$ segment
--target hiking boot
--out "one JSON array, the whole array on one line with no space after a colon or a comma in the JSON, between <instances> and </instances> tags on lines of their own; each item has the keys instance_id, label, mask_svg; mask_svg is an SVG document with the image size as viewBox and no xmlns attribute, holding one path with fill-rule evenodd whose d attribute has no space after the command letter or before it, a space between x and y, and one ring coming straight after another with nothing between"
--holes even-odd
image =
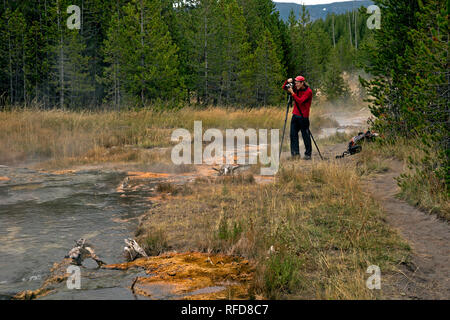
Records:
<instances>
[{"instance_id":1,"label":"hiking boot","mask_svg":"<svg viewBox=\"0 0 450 320\"><path fill-rule=\"evenodd\" d=\"M306 156L302 159L307 160L311 160L312 159L311 156L307 155L304 155Z\"/></svg>"},{"instance_id":2,"label":"hiking boot","mask_svg":"<svg viewBox=\"0 0 450 320\"><path fill-rule=\"evenodd\" d=\"M300 155L293 155L287 159L291 160L300 160L301 159Z\"/></svg>"}]
</instances>

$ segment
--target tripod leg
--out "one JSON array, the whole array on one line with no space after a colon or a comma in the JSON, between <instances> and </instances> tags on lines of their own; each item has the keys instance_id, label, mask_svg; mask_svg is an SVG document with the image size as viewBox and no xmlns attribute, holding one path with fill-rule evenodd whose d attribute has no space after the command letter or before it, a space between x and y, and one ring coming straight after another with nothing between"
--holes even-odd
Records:
<instances>
[{"instance_id":1,"label":"tripod leg","mask_svg":"<svg viewBox=\"0 0 450 320\"><path fill-rule=\"evenodd\" d=\"M321 159L322 160L324 160L321 154L320 149L319 149L315 140L310 130L308 129L310 135L315 145Z\"/></svg>"},{"instance_id":2,"label":"tripod leg","mask_svg":"<svg viewBox=\"0 0 450 320\"><path fill-rule=\"evenodd\" d=\"M282 138L281 143L279 155L279 159L281 159L282 149L284 141L285 134L287 123L288 116L291 103L292 103L291 96L289 96L288 101L286 113L284 126Z\"/></svg>"}]
</instances>

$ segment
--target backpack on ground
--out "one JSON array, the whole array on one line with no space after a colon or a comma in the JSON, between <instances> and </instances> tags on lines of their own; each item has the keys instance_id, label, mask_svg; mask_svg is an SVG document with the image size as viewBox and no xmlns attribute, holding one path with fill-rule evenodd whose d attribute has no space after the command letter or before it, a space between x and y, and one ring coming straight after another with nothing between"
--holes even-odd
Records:
<instances>
[{"instance_id":1,"label":"backpack on ground","mask_svg":"<svg viewBox=\"0 0 450 320\"><path fill-rule=\"evenodd\" d=\"M374 133L370 131L365 132L367 133L360 132L357 136L353 137L349 143L348 148L341 156L336 156L337 159L342 158L343 158L348 155L353 155L361 152L363 147L359 144L363 141L373 141L379 135L376 133Z\"/></svg>"}]
</instances>

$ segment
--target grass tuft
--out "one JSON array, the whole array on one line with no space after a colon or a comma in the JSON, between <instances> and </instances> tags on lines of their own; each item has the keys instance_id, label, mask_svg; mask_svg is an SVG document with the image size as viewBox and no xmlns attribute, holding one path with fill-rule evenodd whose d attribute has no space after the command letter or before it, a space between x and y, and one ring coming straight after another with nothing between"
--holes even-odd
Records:
<instances>
[{"instance_id":1,"label":"grass tuft","mask_svg":"<svg viewBox=\"0 0 450 320\"><path fill-rule=\"evenodd\" d=\"M167 238L165 234L160 228L156 230L147 230L147 233L142 237L140 243L143 243L143 248L147 254L147 255L152 256L157 256L169 249L167 241Z\"/></svg>"},{"instance_id":2,"label":"grass tuft","mask_svg":"<svg viewBox=\"0 0 450 320\"><path fill-rule=\"evenodd\" d=\"M430 213L436 214L441 218L448 221L450 220L450 202L448 190L444 182L437 177L434 170L436 166L428 164L439 163L435 159L438 157L432 149L428 154L428 162L423 164L422 160L426 156L424 151L419 148L422 142L415 140L398 139L395 144L383 143L371 144L367 144L360 156L358 164L358 172L362 175L387 171L389 167L389 161L394 158L403 162L404 170L403 174L398 179L398 183L401 189L399 196L411 204L420 208Z\"/></svg>"}]
</instances>

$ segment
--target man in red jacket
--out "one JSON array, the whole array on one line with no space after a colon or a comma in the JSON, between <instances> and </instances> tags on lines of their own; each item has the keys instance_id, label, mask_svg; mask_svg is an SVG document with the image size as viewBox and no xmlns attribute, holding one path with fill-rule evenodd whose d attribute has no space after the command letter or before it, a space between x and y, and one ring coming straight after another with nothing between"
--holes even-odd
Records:
<instances>
[{"instance_id":1,"label":"man in red jacket","mask_svg":"<svg viewBox=\"0 0 450 320\"><path fill-rule=\"evenodd\" d=\"M304 77L300 76L295 78L295 86L292 88L286 88L287 84L293 82L292 78L288 79L283 85L283 89L288 91L292 96L295 102L291 124L290 134L291 146L291 154L293 157L300 156L299 140L298 133L301 131L304 144L306 149L305 154L305 160L311 160L312 148L309 130L310 122L309 123L310 108L312 100L312 91L306 83Z\"/></svg>"}]
</instances>

